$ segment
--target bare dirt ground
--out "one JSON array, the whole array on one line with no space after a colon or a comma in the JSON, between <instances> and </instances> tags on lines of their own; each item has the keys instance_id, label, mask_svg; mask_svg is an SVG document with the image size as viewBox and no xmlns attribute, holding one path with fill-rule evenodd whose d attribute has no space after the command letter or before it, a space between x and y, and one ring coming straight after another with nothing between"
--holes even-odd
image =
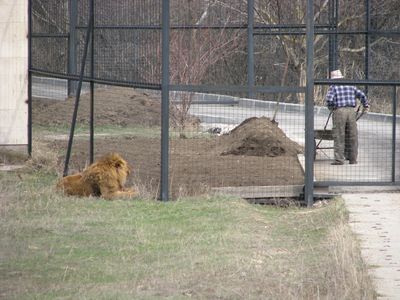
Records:
<instances>
[{"instance_id":1,"label":"bare dirt ground","mask_svg":"<svg viewBox=\"0 0 400 300\"><path fill-rule=\"evenodd\" d=\"M281 129L267 118L249 118L228 134L220 136L208 134L170 138L170 186L173 194L193 194L205 191L211 187L238 186L294 185L303 183L303 173L296 155L302 151L300 146L289 139ZM95 90L95 126L148 127L159 130L161 115L159 96L151 93L125 88L112 88ZM95 138L95 157L113 151L121 153L134 167L134 175L131 180L135 184L155 192L159 189L160 167L160 138L126 134L120 135L99 136ZM63 101L33 99L33 124L47 127L58 126L69 126L72 118L74 98ZM88 138L75 138L70 163L70 171L82 170L88 162L88 153L89 145ZM89 94L81 97L77 120L78 124L85 125L89 124ZM57 139L50 142L50 146L61 153L59 161L61 167L66 151L67 141ZM170 115L176 109L172 106ZM193 124L196 117L189 122Z\"/></svg>"}]
</instances>

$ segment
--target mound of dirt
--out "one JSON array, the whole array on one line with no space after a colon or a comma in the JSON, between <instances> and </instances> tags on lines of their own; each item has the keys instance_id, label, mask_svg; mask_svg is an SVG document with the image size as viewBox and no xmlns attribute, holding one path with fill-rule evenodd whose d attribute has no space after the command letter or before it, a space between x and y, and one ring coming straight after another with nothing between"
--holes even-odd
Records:
<instances>
[{"instance_id":1,"label":"mound of dirt","mask_svg":"<svg viewBox=\"0 0 400 300\"><path fill-rule=\"evenodd\" d=\"M270 157L283 156L294 156L302 152L302 147L293 141L289 139L281 129L267 117L252 117L244 121L236 127L227 135L221 137L226 145L226 150L221 153L221 155L234 155L257 156L266 156Z\"/></svg>"},{"instance_id":2,"label":"mound of dirt","mask_svg":"<svg viewBox=\"0 0 400 300\"><path fill-rule=\"evenodd\" d=\"M274 185L299 185L304 183L304 174L296 154L301 151L301 147L289 139L276 125L266 118L249 118L226 135L182 138L170 137L170 180L171 194L174 198L180 195L196 195L212 187L267 186ZM95 89L95 126L103 125L118 126L160 126L161 116L161 103L159 94L130 88L112 87L101 89ZM150 194L158 195L160 186L161 141L159 136L144 136L133 133L130 135L99 135L95 137L95 158L110 152L118 152L135 168L128 185L135 184ZM47 127L70 126L74 105L74 98L70 98L65 101L33 99L33 124ZM80 171L87 166L89 155L89 140L85 138L77 138L74 142L69 168L71 174L76 171ZM62 172L66 149L66 140L43 137L43 140L52 151L49 155L60 153L58 160L60 173ZM85 125L89 124L90 95L84 94L81 98L77 120L78 124ZM170 121L179 120L179 108L170 103ZM198 123L198 118L192 117L194 125ZM222 151L226 154L237 154L221 156ZM188 130L190 124L184 124ZM41 134L40 129L34 134Z\"/></svg>"},{"instance_id":3,"label":"mound of dirt","mask_svg":"<svg viewBox=\"0 0 400 300\"><path fill-rule=\"evenodd\" d=\"M146 127L161 126L161 103L160 96L155 92L145 92L131 88L117 87L110 87L108 88L95 89L94 98L94 120L95 126L102 126L106 125L119 126L141 126ZM75 101L75 97L69 97L64 101L35 98L33 100L32 111L33 124L44 126L68 126L71 124ZM90 121L90 93L85 93L81 95L78 109L77 124L84 125L88 125ZM179 114L178 107L170 106L170 122L172 127L176 127L175 120L180 119L175 115ZM187 116L186 125L198 126L200 120L191 116Z\"/></svg>"}]
</instances>

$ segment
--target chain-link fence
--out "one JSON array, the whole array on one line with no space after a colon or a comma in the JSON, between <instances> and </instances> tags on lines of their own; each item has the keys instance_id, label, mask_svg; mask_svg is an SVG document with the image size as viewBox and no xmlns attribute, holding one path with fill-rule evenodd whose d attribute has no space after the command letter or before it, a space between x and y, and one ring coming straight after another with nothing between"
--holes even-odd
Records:
<instances>
[{"instance_id":1,"label":"chain-link fence","mask_svg":"<svg viewBox=\"0 0 400 300\"><path fill-rule=\"evenodd\" d=\"M357 185L398 185L400 181L399 161L400 154L398 122L399 48L400 31L398 26L395 0L381 5L371 0L352 6L344 1L305 1L294 4L289 1L227 1L145 0L102 1L80 0L58 1L52 0L31 0L30 53L31 60L33 125L39 128L51 127L54 135L64 132L64 138L54 143L66 152L65 175L69 168L80 169L100 154L118 150L134 167L134 181L143 190L164 199L213 191L236 194L246 198L291 197L301 194L306 183L306 197L309 204L314 186ZM371 111L358 120L358 153L357 164L330 165L335 161L332 120L325 102L328 85L334 82L326 77L333 69L341 69L345 76L342 84L355 85L368 95Z\"/></svg>"}]
</instances>

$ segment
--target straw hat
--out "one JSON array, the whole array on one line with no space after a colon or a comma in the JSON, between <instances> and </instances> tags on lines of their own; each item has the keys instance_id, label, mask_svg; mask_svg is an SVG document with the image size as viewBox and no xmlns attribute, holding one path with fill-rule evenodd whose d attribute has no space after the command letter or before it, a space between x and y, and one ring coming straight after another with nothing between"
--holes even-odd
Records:
<instances>
[{"instance_id":1,"label":"straw hat","mask_svg":"<svg viewBox=\"0 0 400 300\"><path fill-rule=\"evenodd\" d=\"M330 75L331 79L339 79L343 78L343 76L340 70L333 70L335 71L331 71Z\"/></svg>"}]
</instances>

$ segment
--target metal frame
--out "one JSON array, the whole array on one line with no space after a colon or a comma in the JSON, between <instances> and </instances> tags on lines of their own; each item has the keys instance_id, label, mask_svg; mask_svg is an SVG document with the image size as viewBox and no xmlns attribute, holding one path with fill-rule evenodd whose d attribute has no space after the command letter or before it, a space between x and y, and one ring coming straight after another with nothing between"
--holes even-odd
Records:
<instances>
[{"instance_id":1,"label":"metal frame","mask_svg":"<svg viewBox=\"0 0 400 300\"><path fill-rule=\"evenodd\" d=\"M169 165L169 94L170 88L169 75L169 33L170 21L169 0L163 0L162 3L162 81L161 85L162 99L162 118L161 122L162 126L161 139L161 188L160 199L163 201L167 201L169 197L169 171L168 173Z\"/></svg>"},{"instance_id":2,"label":"metal frame","mask_svg":"<svg viewBox=\"0 0 400 300\"><path fill-rule=\"evenodd\" d=\"M81 67L75 101L74 110L72 118L71 126L66 157L65 162L63 175L66 176L68 175L68 170L69 162L71 154L75 128L78 110L81 93L82 86L86 63L87 54L88 52L89 44L92 40L94 25L94 0L90 0L89 14L87 31L86 32L84 51L82 59ZM92 106L93 102L91 101L91 117L90 118L91 124L90 128L93 129L93 113ZM90 149L93 149L92 131L91 129ZM93 80L91 80L91 100L93 99L93 93L92 86ZM91 160L92 158L92 151L91 153Z\"/></svg>"},{"instance_id":3,"label":"metal frame","mask_svg":"<svg viewBox=\"0 0 400 300\"><path fill-rule=\"evenodd\" d=\"M70 10L69 15L70 21L69 34L45 34L32 32L32 0L29 0L29 77L28 88L29 96L28 103L29 107L28 118L28 153L32 152L32 74L40 74L69 80L69 93L73 94L75 90L75 85L77 81L75 106L72 120L64 171L64 175L67 175L81 90L83 81L90 82L91 103L90 120L90 161L93 162L94 142L94 120L93 116L94 102L94 84L99 83L122 86L137 87L161 90L162 98L161 164L161 188L160 199L166 201L169 197L168 171L169 161L169 91L215 92L246 92L251 99L257 92L270 93L305 93L306 97L305 106L305 122L306 126L305 145L305 200L308 206L313 204L314 186L339 185L374 185L370 182L313 182L314 154L314 85L328 85L334 82L329 79L314 79L313 65L314 61L314 48L313 41L315 35L329 35L329 70L338 68L337 52L338 42L338 35L346 35L350 34L365 35L365 45L366 49L365 62L365 80L344 80L340 82L354 85L377 86L393 86L392 171L392 182L379 182L378 185L399 185L395 182L396 168L395 162L396 132L396 115L397 87L400 86L400 81L385 81L369 80L369 50L372 36L400 36L400 31L392 30L372 30L370 14L371 6L370 0L365 0L365 30L338 31L339 0L329 0L329 22L325 25L314 25L314 0L307 0L307 11L306 24L280 24L254 25L254 0L248 0L247 5L248 24L229 26L200 26L194 25L170 26L170 5L169 0L162 0L162 24L147 26L95 26L94 0L90 0L88 24L84 26L77 24L77 0L70 0ZM169 79L169 33L171 29L178 29L182 30L195 29L217 29L226 28L247 30L248 64L247 86L213 85L171 85ZM162 36L162 78L160 84L103 79L94 77L94 33L95 29L131 30L161 30ZM306 54L307 67L306 72L307 79L305 87L255 86L254 61L254 38L257 35L305 35L307 39ZM68 38L68 74L61 74L38 69L33 67L31 57L32 49L32 39L38 37ZM77 60L76 41L76 30L86 30L85 44L79 76L75 75ZM85 76L85 64L87 59L89 44L92 44L90 56L91 65L90 76Z\"/></svg>"},{"instance_id":4,"label":"metal frame","mask_svg":"<svg viewBox=\"0 0 400 300\"><path fill-rule=\"evenodd\" d=\"M311 206L313 204L314 192L314 157L315 153L314 140L314 9L313 0L307 0L307 21L306 25L307 29L306 52L306 61L307 67L306 71L305 116L305 184L304 195L307 206Z\"/></svg>"},{"instance_id":5,"label":"metal frame","mask_svg":"<svg viewBox=\"0 0 400 300\"><path fill-rule=\"evenodd\" d=\"M28 140L27 151L29 156L33 155L32 154L32 71L31 73L32 65L32 1L28 1L28 100L28 119L27 134Z\"/></svg>"},{"instance_id":6,"label":"metal frame","mask_svg":"<svg viewBox=\"0 0 400 300\"><path fill-rule=\"evenodd\" d=\"M77 0L69 0L69 18L70 22L69 26L68 45L68 74L75 74L77 70L77 30L76 32L77 24L77 15L78 9L77 4ZM68 95L75 95L76 89L76 82L69 79L68 84Z\"/></svg>"},{"instance_id":7,"label":"metal frame","mask_svg":"<svg viewBox=\"0 0 400 300\"><path fill-rule=\"evenodd\" d=\"M393 85L392 104L392 163L392 182L395 182L396 174L396 163L395 165L396 159L396 134L397 106L397 86Z\"/></svg>"},{"instance_id":8,"label":"metal frame","mask_svg":"<svg viewBox=\"0 0 400 300\"><path fill-rule=\"evenodd\" d=\"M255 80L254 57L254 0L248 0L247 10L248 18L247 37L248 45L247 43L248 51L248 62L247 60L248 68L248 97L250 98L254 98L255 90Z\"/></svg>"}]
</instances>

